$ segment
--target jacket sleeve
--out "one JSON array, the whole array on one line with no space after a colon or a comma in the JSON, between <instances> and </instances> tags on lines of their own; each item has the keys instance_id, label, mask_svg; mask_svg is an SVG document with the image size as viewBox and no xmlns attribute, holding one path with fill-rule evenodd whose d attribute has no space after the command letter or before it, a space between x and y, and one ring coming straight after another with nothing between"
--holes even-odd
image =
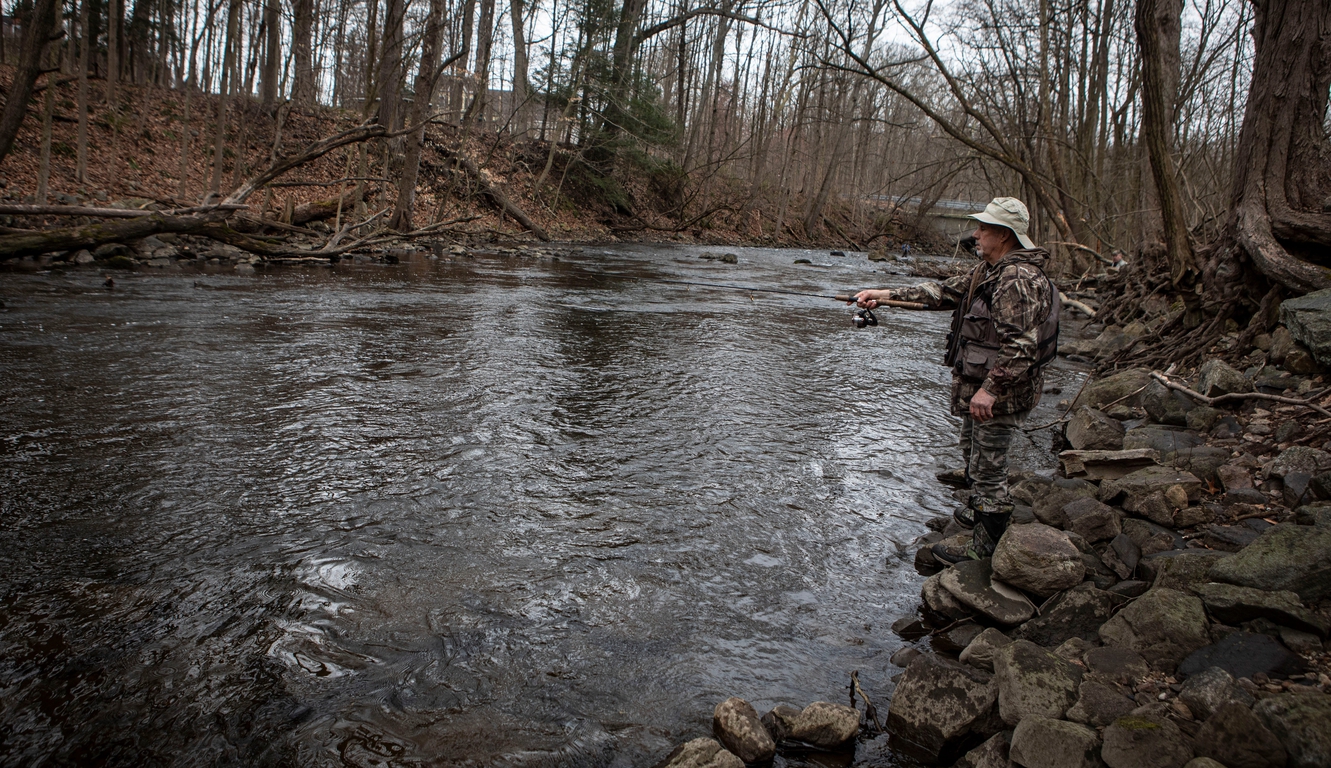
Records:
<instances>
[{"instance_id":1,"label":"jacket sleeve","mask_svg":"<svg viewBox=\"0 0 1331 768\"><path fill-rule=\"evenodd\" d=\"M970 274L950 278L942 282L928 282L905 288L891 288L891 298L897 300L924 303L932 309L953 309L959 304L970 283Z\"/></svg>"},{"instance_id":2,"label":"jacket sleeve","mask_svg":"<svg viewBox=\"0 0 1331 768\"><path fill-rule=\"evenodd\" d=\"M1011 385L1028 377L1037 358L1039 327L1052 306L1048 280L1021 267L1008 267L1000 277L994 291L991 307L991 315L1000 345L999 354L981 387L996 397L1002 397Z\"/></svg>"}]
</instances>

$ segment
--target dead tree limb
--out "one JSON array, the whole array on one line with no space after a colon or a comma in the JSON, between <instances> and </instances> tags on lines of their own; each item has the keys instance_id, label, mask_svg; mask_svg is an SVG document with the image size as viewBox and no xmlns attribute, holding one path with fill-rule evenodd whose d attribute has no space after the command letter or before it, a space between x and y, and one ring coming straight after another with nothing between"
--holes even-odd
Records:
<instances>
[{"instance_id":1,"label":"dead tree limb","mask_svg":"<svg viewBox=\"0 0 1331 768\"><path fill-rule=\"evenodd\" d=\"M1172 381L1158 371L1152 371L1152 377L1167 387L1180 392L1206 405L1211 406L1221 403L1257 399L1305 407L1331 418L1331 412L1316 403L1301 399L1255 392L1247 393L1230 393L1213 397L1206 396L1178 383Z\"/></svg>"},{"instance_id":2,"label":"dead tree limb","mask_svg":"<svg viewBox=\"0 0 1331 768\"><path fill-rule=\"evenodd\" d=\"M480 185L481 191L493 204L541 240L547 242L551 239L544 229L533 221L505 195L503 191L488 181L474 162L460 151L441 148L441 153L455 160L460 167Z\"/></svg>"},{"instance_id":3,"label":"dead tree limb","mask_svg":"<svg viewBox=\"0 0 1331 768\"><path fill-rule=\"evenodd\" d=\"M82 226L28 234L0 235L0 260L57 251L95 248L103 244L138 239L161 233L202 234L209 225L221 222L224 211L211 214L190 216L173 216L156 213L119 221L94 223Z\"/></svg>"},{"instance_id":4,"label":"dead tree limb","mask_svg":"<svg viewBox=\"0 0 1331 768\"><path fill-rule=\"evenodd\" d=\"M44 205L0 204L0 214L28 216L82 216L94 218L138 218L156 215L173 216L207 213L218 211L244 210L248 206L221 204L163 210L103 208L78 206Z\"/></svg>"}]
</instances>

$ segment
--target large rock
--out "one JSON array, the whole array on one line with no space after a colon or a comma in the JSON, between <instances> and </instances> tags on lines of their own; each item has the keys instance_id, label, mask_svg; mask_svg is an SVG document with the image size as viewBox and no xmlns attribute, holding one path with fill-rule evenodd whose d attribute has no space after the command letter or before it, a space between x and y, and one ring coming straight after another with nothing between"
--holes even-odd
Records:
<instances>
[{"instance_id":1,"label":"large rock","mask_svg":"<svg viewBox=\"0 0 1331 768\"><path fill-rule=\"evenodd\" d=\"M1065 533L1049 526L1036 523L1010 526L999 541L992 559L993 575L1002 581L1034 594L1045 597L1078 584L1083 580L1085 569L1078 550Z\"/></svg>"},{"instance_id":2,"label":"large rock","mask_svg":"<svg viewBox=\"0 0 1331 768\"><path fill-rule=\"evenodd\" d=\"M1266 530L1257 540L1233 556L1214 564L1210 573L1212 580L1271 591L1289 590L1296 593L1303 601L1316 601L1331 595L1331 529L1290 525L1279 525Z\"/></svg>"},{"instance_id":3,"label":"large rock","mask_svg":"<svg viewBox=\"0 0 1331 768\"><path fill-rule=\"evenodd\" d=\"M942 573L938 573L925 580L921 589L921 596L925 609L950 621L969 617L971 613L970 609L959 601L947 590L941 584Z\"/></svg>"},{"instance_id":4,"label":"large rock","mask_svg":"<svg viewBox=\"0 0 1331 768\"><path fill-rule=\"evenodd\" d=\"M1024 717L1035 715L1059 719L1076 703L1082 674L1080 669L1029 641L1018 640L994 652L994 683L997 688L999 713L1005 723L1016 726Z\"/></svg>"},{"instance_id":5,"label":"large rock","mask_svg":"<svg viewBox=\"0 0 1331 768\"><path fill-rule=\"evenodd\" d=\"M1189 654L1210 642L1208 625L1202 602L1196 597L1165 588L1153 588L1118 613L1100 628L1099 636L1106 645L1128 649L1141 654L1146 661L1159 668L1170 669Z\"/></svg>"},{"instance_id":6,"label":"large rock","mask_svg":"<svg viewBox=\"0 0 1331 768\"><path fill-rule=\"evenodd\" d=\"M1100 758L1100 740L1097 733L1084 725L1045 717L1032 716L1023 719L1016 727L1012 737L1009 755L1012 761L1025 768L1103 768L1104 764Z\"/></svg>"},{"instance_id":7,"label":"large rock","mask_svg":"<svg viewBox=\"0 0 1331 768\"><path fill-rule=\"evenodd\" d=\"M708 738L698 738L678 746L661 762L653 768L744 768L744 761L724 748L718 741Z\"/></svg>"},{"instance_id":8,"label":"large rock","mask_svg":"<svg viewBox=\"0 0 1331 768\"><path fill-rule=\"evenodd\" d=\"M841 747L854 738L858 732L861 714L855 709L847 706L818 701L810 704L789 722L789 737L823 748L830 749Z\"/></svg>"},{"instance_id":9,"label":"large rock","mask_svg":"<svg viewBox=\"0 0 1331 768\"><path fill-rule=\"evenodd\" d=\"M939 574L939 584L961 603L1000 624L1009 625L1021 624L1035 615L1035 607L1025 595L1000 581L993 581L991 560L963 560Z\"/></svg>"},{"instance_id":10,"label":"large rock","mask_svg":"<svg viewBox=\"0 0 1331 768\"><path fill-rule=\"evenodd\" d=\"M1095 727L1104 727L1121 717L1129 714L1138 706L1115 686L1092 679L1084 679L1080 685L1078 702L1067 712L1067 719Z\"/></svg>"},{"instance_id":11,"label":"large rock","mask_svg":"<svg viewBox=\"0 0 1331 768\"><path fill-rule=\"evenodd\" d=\"M1230 366L1222 360L1213 358L1204 362L1198 373L1199 378L1198 391L1208 397L1216 397L1227 394L1252 392L1253 387L1252 382L1241 373Z\"/></svg>"},{"instance_id":12,"label":"large rock","mask_svg":"<svg viewBox=\"0 0 1331 768\"><path fill-rule=\"evenodd\" d=\"M1102 563L1122 579L1128 579L1134 574L1141 559L1142 553L1139 545L1127 533L1121 533L1115 537L1104 547L1098 551Z\"/></svg>"},{"instance_id":13,"label":"large rock","mask_svg":"<svg viewBox=\"0 0 1331 768\"><path fill-rule=\"evenodd\" d=\"M1009 644L1013 641L998 630L992 627L986 629L971 642L961 653L959 659L962 663L977 667L984 670L992 672L993 668L993 655L1000 648Z\"/></svg>"},{"instance_id":14,"label":"large rock","mask_svg":"<svg viewBox=\"0 0 1331 768\"><path fill-rule=\"evenodd\" d=\"M1010 743L1010 732L1005 731L996 734L979 746L966 753L956 764L953 768L1011 768L1012 764L1009 759Z\"/></svg>"},{"instance_id":15,"label":"large rock","mask_svg":"<svg viewBox=\"0 0 1331 768\"><path fill-rule=\"evenodd\" d=\"M1193 586L1193 592L1201 598L1209 614L1217 621L1227 624L1238 624L1258 618L1265 618L1282 625L1317 634L1325 637L1331 628L1325 619L1304 607L1295 593L1287 591L1267 591L1221 583L1202 583Z\"/></svg>"},{"instance_id":16,"label":"large rock","mask_svg":"<svg viewBox=\"0 0 1331 768\"><path fill-rule=\"evenodd\" d=\"M1280 453L1270 464L1267 470L1268 477L1274 477L1285 478L1292 473L1301 473L1309 475L1315 475L1331 467L1331 455L1324 451L1306 446L1291 446Z\"/></svg>"},{"instance_id":17,"label":"large rock","mask_svg":"<svg viewBox=\"0 0 1331 768\"><path fill-rule=\"evenodd\" d=\"M1292 339L1301 343L1310 351L1318 363L1324 366L1331 363L1331 289L1323 289L1294 298L1288 299L1281 303L1279 313L1281 322L1287 329ZM1273 345L1277 335L1273 334Z\"/></svg>"},{"instance_id":18,"label":"large rock","mask_svg":"<svg viewBox=\"0 0 1331 768\"><path fill-rule=\"evenodd\" d=\"M1274 638L1265 634L1242 632L1233 632L1216 643L1202 647L1187 656L1177 668L1181 675L1193 675L1213 667L1218 667L1238 678L1250 678L1259 672L1272 677L1281 677L1304 672L1307 667L1306 662Z\"/></svg>"},{"instance_id":19,"label":"large rock","mask_svg":"<svg viewBox=\"0 0 1331 768\"><path fill-rule=\"evenodd\" d=\"M1287 753L1281 742L1249 708L1236 703L1227 703L1220 706L1204 723L1195 738L1195 749L1197 755L1224 761L1227 768L1285 768Z\"/></svg>"},{"instance_id":20,"label":"large rock","mask_svg":"<svg viewBox=\"0 0 1331 768\"><path fill-rule=\"evenodd\" d=\"M1147 556L1176 549L1182 549L1186 546L1186 542L1177 532L1155 523L1137 519L1126 519L1123 524L1123 531L1139 548L1143 556Z\"/></svg>"},{"instance_id":21,"label":"large rock","mask_svg":"<svg viewBox=\"0 0 1331 768\"><path fill-rule=\"evenodd\" d=\"M1098 640L1099 627L1110 618L1115 608L1124 601L1120 598L1100 589L1089 583L1083 583L1053 598L1043 607L1039 616L1028 621L1013 631L1013 639L1025 639L1046 647L1054 647L1073 637L1089 640Z\"/></svg>"},{"instance_id":22,"label":"large rock","mask_svg":"<svg viewBox=\"0 0 1331 768\"><path fill-rule=\"evenodd\" d=\"M1149 666L1143 657L1136 652L1121 648L1105 647L1096 647L1088 650L1085 654L1084 659L1089 673L1096 678L1122 685L1129 686L1146 677L1150 671Z\"/></svg>"},{"instance_id":23,"label":"large rock","mask_svg":"<svg viewBox=\"0 0 1331 768\"><path fill-rule=\"evenodd\" d=\"M887 727L893 738L893 746L916 758L947 764L968 747L998 730L1001 725L994 715L997 691L989 674L968 666L929 655L915 659L900 677L890 703Z\"/></svg>"},{"instance_id":24,"label":"large rock","mask_svg":"<svg viewBox=\"0 0 1331 768\"><path fill-rule=\"evenodd\" d=\"M1141 714L1121 717L1106 728L1103 735L1102 758L1109 768L1181 768L1193 758L1195 754L1190 740L1170 721L1162 717Z\"/></svg>"},{"instance_id":25,"label":"large rock","mask_svg":"<svg viewBox=\"0 0 1331 768\"><path fill-rule=\"evenodd\" d=\"M1115 480L1108 480L1100 485L1099 499L1109 505L1124 499L1123 507L1129 511L1135 511L1135 503L1155 492L1169 493L1171 487L1179 485L1189 499L1195 498L1201 489L1201 481L1189 472L1181 472L1170 467L1156 466L1141 469Z\"/></svg>"},{"instance_id":26,"label":"large rock","mask_svg":"<svg viewBox=\"0 0 1331 768\"><path fill-rule=\"evenodd\" d=\"M800 714L800 709L787 704L780 704L762 716L761 721L774 741L778 743L789 738L792 724ZM914 655L919 656L919 652L915 650Z\"/></svg>"},{"instance_id":27,"label":"large rock","mask_svg":"<svg viewBox=\"0 0 1331 768\"><path fill-rule=\"evenodd\" d=\"M1065 530L1077 533L1090 542L1097 542L1114 538L1122 531L1122 515L1116 510L1093 498L1087 497L1076 500L1062 507L1062 514L1066 521Z\"/></svg>"},{"instance_id":28,"label":"large rock","mask_svg":"<svg viewBox=\"0 0 1331 768\"><path fill-rule=\"evenodd\" d=\"M1289 768L1324 768L1331 765L1331 695L1310 692L1306 693L1286 693L1262 700L1253 709L1254 713L1280 740L1287 752Z\"/></svg>"},{"instance_id":29,"label":"large rock","mask_svg":"<svg viewBox=\"0 0 1331 768\"><path fill-rule=\"evenodd\" d=\"M1232 455L1230 449L1221 447L1207 446L1203 445L1184 451L1180 451L1176 453L1170 463L1177 468L1190 473L1205 482L1219 482L1218 470L1230 461Z\"/></svg>"},{"instance_id":30,"label":"large rock","mask_svg":"<svg viewBox=\"0 0 1331 768\"><path fill-rule=\"evenodd\" d=\"M752 706L746 701L737 697L732 697L717 705L714 710L713 723L713 734L726 748L746 763L760 763L769 761L775 756L775 743Z\"/></svg>"},{"instance_id":31,"label":"large rock","mask_svg":"<svg viewBox=\"0 0 1331 768\"><path fill-rule=\"evenodd\" d=\"M1187 413L1197 407L1195 403L1180 393L1165 386L1156 380L1152 380L1141 394L1142 406L1154 422L1185 427L1187 423Z\"/></svg>"},{"instance_id":32,"label":"large rock","mask_svg":"<svg viewBox=\"0 0 1331 768\"><path fill-rule=\"evenodd\" d=\"M1031 506L1036 518L1043 524L1058 528L1064 527L1065 521L1062 510L1067 504L1081 498L1094 498L1098 492L1098 486L1083 479L1068 479L1060 478L1041 488L1039 493L1032 496Z\"/></svg>"},{"instance_id":33,"label":"large rock","mask_svg":"<svg viewBox=\"0 0 1331 768\"><path fill-rule=\"evenodd\" d=\"M1144 368L1134 368L1125 370L1103 378L1093 380L1088 383L1074 402L1074 406L1088 406L1092 408L1102 408L1111 403L1117 403L1132 406L1140 405L1140 391L1152 380L1149 370Z\"/></svg>"},{"instance_id":34,"label":"large rock","mask_svg":"<svg viewBox=\"0 0 1331 768\"><path fill-rule=\"evenodd\" d=\"M1236 703L1249 708L1256 702L1252 694L1236 684L1235 679L1231 674L1218 667L1210 667L1191 676L1184 682L1178 696L1199 721L1203 721L1210 717L1221 705L1232 703Z\"/></svg>"},{"instance_id":35,"label":"large rock","mask_svg":"<svg viewBox=\"0 0 1331 768\"><path fill-rule=\"evenodd\" d=\"M1227 557L1232 557L1232 553L1204 550L1182 550L1158 559L1153 586L1162 587L1187 592L1196 584L1210 582L1210 569L1218 562Z\"/></svg>"},{"instance_id":36,"label":"large rock","mask_svg":"<svg viewBox=\"0 0 1331 768\"><path fill-rule=\"evenodd\" d=\"M1195 433L1176 428L1156 425L1147 425L1129 430L1125 433L1123 445L1125 450L1135 450L1146 449L1155 450L1163 461L1171 461L1182 451L1188 451L1204 444L1205 439Z\"/></svg>"},{"instance_id":37,"label":"large rock","mask_svg":"<svg viewBox=\"0 0 1331 768\"><path fill-rule=\"evenodd\" d=\"M1066 429L1066 440L1075 450L1099 450L1116 451L1122 448L1124 428L1121 422L1108 416L1102 412L1088 407L1083 407L1078 409L1069 422Z\"/></svg>"}]
</instances>

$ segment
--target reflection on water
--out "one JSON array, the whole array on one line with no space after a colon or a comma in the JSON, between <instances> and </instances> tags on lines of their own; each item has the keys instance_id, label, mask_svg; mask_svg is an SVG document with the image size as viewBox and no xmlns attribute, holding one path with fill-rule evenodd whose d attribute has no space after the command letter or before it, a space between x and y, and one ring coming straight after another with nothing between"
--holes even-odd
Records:
<instances>
[{"instance_id":1,"label":"reflection on water","mask_svg":"<svg viewBox=\"0 0 1331 768\"><path fill-rule=\"evenodd\" d=\"M653 283L652 278L719 281L825 293L885 283L863 260L748 248L735 267L697 260L697 250L640 247L586 252L554 263L495 258L234 276L127 275L109 292L95 273L0 275L0 484L0 759L6 765L651 765L680 741L709 733L712 706L736 694L763 710L780 702L845 701L850 671L882 702L890 692L891 621L915 608L919 584L905 548L928 518L951 508L931 472L952 453L943 369L934 362L946 315L879 312L883 327L854 332L844 306L813 299ZM860 748L860 764L893 764L877 742Z\"/></svg>"}]
</instances>

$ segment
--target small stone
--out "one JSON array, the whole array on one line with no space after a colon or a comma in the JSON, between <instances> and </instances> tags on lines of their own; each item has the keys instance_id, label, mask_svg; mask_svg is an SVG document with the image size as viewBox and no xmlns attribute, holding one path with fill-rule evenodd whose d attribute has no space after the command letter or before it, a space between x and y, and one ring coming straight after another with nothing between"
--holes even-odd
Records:
<instances>
[{"instance_id":1,"label":"small stone","mask_svg":"<svg viewBox=\"0 0 1331 768\"><path fill-rule=\"evenodd\" d=\"M1081 666L1085 653L1097 646L1091 642L1079 637L1071 637L1061 643L1052 650L1055 655L1075 665Z\"/></svg>"},{"instance_id":2,"label":"small stone","mask_svg":"<svg viewBox=\"0 0 1331 768\"><path fill-rule=\"evenodd\" d=\"M1252 489L1252 480L1250 472L1247 468L1233 464L1227 464L1217 469L1218 476L1225 490L1230 491L1238 489Z\"/></svg>"},{"instance_id":3,"label":"small stone","mask_svg":"<svg viewBox=\"0 0 1331 768\"><path fill-rule=\"evenodd\" d=\"M1083 680L1079 688L1079 697L1077 702L1067 713L1068 720L1096 727L1103 727L1132 712L1138 706L1117 688L1094 680Z\"/></svg>"},{"instance_id":4,"label":"small stone","mask_svg":"<svg viewBox=\"0 0 1331 768\"><path fill-rule=\"evenodd\" d=\"M1198 391L1208 397L1216 397L1227 394L1251 392L1253 384L1241 373L1219 359L1210 359L1203 363L1199 371Z\"/></svg>"},{"instance_id":5,"label":"small stone","mask_svg":"<svg viewBox=\"0 0 1331 768\"><path fill-rule=\"evenodd\" d=\"M80 265L85 265L93 263L96 260L92 253L85 249L76 252L72 258L73 263Z\"/></svg>"},{"instance_id":6,"label":"small stone","mask_svg":"<svg viewBox=\"0 0 1331 768\"><path fill-rule=\"evenodd\" d=\"M1179 699L1184 702L1199 720L1206 720L1221 706L1227 703L1236 703L1249 707L1256 701L1251 694L1236 684L1235 678L1229 673L1218 667L1210 667L1191 676L1184 682L1179 693Z\"/></svg>"},{"instance_id":7,"label":"small stone","mask_svg":"<svg viewBox=\"0 0 1331 768\"><path fill-rule=\"evenodd\" d=\"M1111 539L1120 534L1122 530L1121 514L1114 509L1093 498L1086 497L1070 502L1061 509L1066 522L1066 530L1081 534L1087 541L1096 542Z\"/></svg>"},{"instance_id":8,"label":"small stone","mask_svg":"<svg viewBox=\"0 0 1331 768\"><path fill-rule=\"evenodd\" d=\"M1068 424L1065 432L1067 441L1075 450L1105 450L1116 451L1122 448L1124 429L1121 422L1108 416L1103 412L1087 407L1083 407L1078 409Z\"/></svg>"},{"instance_id":9,"label":"small stone","mask_svg":"<svg viewBox=\"0 0 1331 768\"><path fill-rule=\"evenodd\" d=\"M1149 582L1138 580L1126 580L1107 588L1109 592L1128 599L1139 597L1147 591L1153 585Z\"/></svg>"},{"instance_id":10,"label":"small stone","mask_svg":"<svg viewBox=\"0 0 1331 768\"><path fill-rule=\"evenodd\" d=\"M1149 665L1140 654L1126 649L1109 647L1097 647L1087 651L1084 657L1089 673L1099 678L1121 685L1132 685L1148 675L1150 671Z\"/></svg>"},{"instance_id":11,"label":"small stone","mask_svg":"<svg viewBox=\"0 0 1331 768\"><path fill-rule=\"evenodd\" d=\"M1186 413L1186 425L1189 430L1200 432L1209 432L1224 414L1220 410L1207 406L1199 406Z\"/></svg>"},{"instance_id":12,"label":"small stone","mask_svg":"<svg viewBox=\"0 0 1331 768\"><path fill-rule=\"evenodd\" d=\"M1233 556L1215 564L1211 570L1211 578L1216 581L1272 591L1287 590L1295 592L1304 601L1315 601L1331 595L1331 529L1292 525L1278 525L1268 529L1255 541Z\"/></svg>"},{"instance_id":13,"label":"small stone","mask_svg":"<svg viewBox=\"0 0 1331 768\"><path fill-rule=\"evenodd\" d=\"M984 630L961 652L959 659L962 663L989 671L993 671L993 655L1000 648L1009 644L1013 641L998 630L992 627Z\"/></svg>"},{"instance_id":14,"label":"small stone","mask_svg":"<svg viewBox=\"0 0 1331 768\"><path fill-rule=\"evenodd\" d=\"M961 603L947 590L940 585L942 572L926 579L921 588L921 594L924 606L930 612L950 621L969 617L972 613L965 605Z\"/></svg>"},{"instance_id":15,"label":"small stone","mask_svg":"<svg viewBox=\"0 0 1331 768\"><path fill-rule=\"evenodd\" d=\"M795 718L800 714L801 710L788 704L780 704L762 716L761 721L773 740L778 743L788 738L791 731L791 725Z\"/></svg>"},{"instance_id":16,"label":"small stone","mask_svg":"<svg viewBox=\"0 0 1331 768\"><path fill-rule=\"evenodd\" d=\"M890 662L895 666L902 668L907 667L917 657L922 653L914 648L907 647L903 647L891 655Z\"/></svg>"}]
</instances>

